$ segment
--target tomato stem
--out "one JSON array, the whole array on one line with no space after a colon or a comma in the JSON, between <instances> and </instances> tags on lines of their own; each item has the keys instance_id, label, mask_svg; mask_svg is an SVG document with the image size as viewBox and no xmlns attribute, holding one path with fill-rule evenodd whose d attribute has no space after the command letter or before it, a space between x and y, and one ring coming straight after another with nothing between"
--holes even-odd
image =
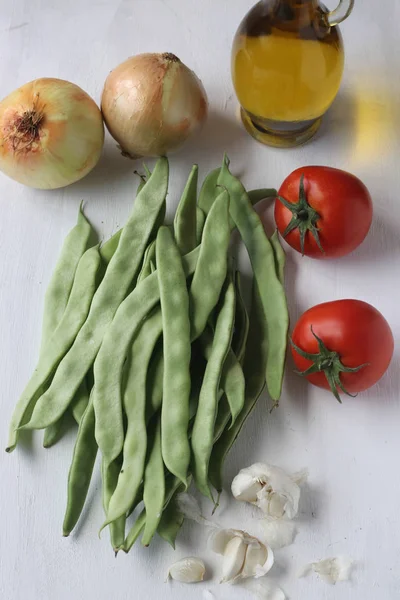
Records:
<instances>
[{"instance_id":1,"label":"tomato stem","mask_svg":"<svg viewBox=\"0 0 400 600\"><path fill-rule=\"evenodd\" d=\"M299 201L296 203L292 203L278 195L279 201L293 214L291 219L282 236L285 237L291 232L297 228L299 231L301 252L304 257L305 252L305 243L306 235L308 231L313 235L318 247L322 253L325 253L320 241L319 230L317 227L317 223L320 218L320 216L316 210L311 207L307 200L304 185L304 174L302 174L300 178L299 193Z\"/></svg>"},{"instance_id":2,"label":"tomato stem","mask_svg":"<svg viewBox=\"0 0 400 600\"><path fill-rule=\"evenodd\" d=\"M312 334L318 343L319 353L308 353L300 348L290 338L291 344L298 354L307 360L311 361L312 365L304 371L296 371L296 373L304 377L320 372L324 372L330 388L333 394L339 403L342 403L339 393L338 388L345 394L349 396L354 397L344 386L340 378L341 372L350 373L356 373L369 364L366 363L354 368L346 367L341 361L339 353L329 350L321 339L315 333L311 325L311 330Z\"/></svg>"}]
</instances>

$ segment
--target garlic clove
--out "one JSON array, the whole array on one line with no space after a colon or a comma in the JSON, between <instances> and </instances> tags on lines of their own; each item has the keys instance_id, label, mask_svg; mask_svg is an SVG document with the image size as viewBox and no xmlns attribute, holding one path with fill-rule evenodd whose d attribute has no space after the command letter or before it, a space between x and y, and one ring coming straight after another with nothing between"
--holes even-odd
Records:
<instances>
[{"instance_id":1,"label":"garlic clove","mask_svg":"<svg viewBox=\"0 0 400 600\"><path fill-rule=\"evenodd\" d=\"M235 536L228 543L225 549L222 570L222 576L221 583L231 583L240 577L246 555L246 552L248 547L241 537Z\"/></svg>"},{"instance_id":2,"label":"garlic clove","mask_svg":"<svg viewBox=\"0 0 400 600\"><path fill-rule=\"evenodd\" d=\"M188 557L176 562L169 568L168 577L183 583L194 583L203 581L205 573L205 567L204 563L201 559L194 557Z\"/></svg>"},{"instance_id":3,"label":"garlic clove","mask_svg":"<svg viewBox=\"0 0 400 600\"><path fill-rule=\"evenodd\" d=\"M208 541L208 545L209 549L218 554L223 555L225 551L227 545L234 537L238 537L242 539L243 532L239 530L229 529L221 529L213 532L210 536Z\"/></svg>"},{"instance_id":4,"label":"garlic clove","mask_svg":"<svg viewBox=\"0 0 400 600\"><path fill-rule=\"evenodd\" d=\"M286 518L291 519L295 517L298 511L300 495L300 489L296 482L286 473L280 468L264 463L257 463L245 469L242 469L232 482L232 492L235 498L242 501L248 501L256 505L266 514L275 518Z\"/></svg>"},{"instance_id":5,"label":"garlic clove","mask_svg":"<svg viewBox=\"0 0 400 600\"><path fill-rule=\"evenodd\" d=\"M241 574L241 578L255 577L257 571L257 567L264 565L267 560L268 555L268 551L265 545L257 541L255 541L248 546L245 560Z\"/></svg>"},{"instance_id":6,"label":"garlic clove","mask_svg":"<svg viewBox=\"0 0 400 600\"><path fill-rule=\"evenodd\" d=\"M238 476L236 476L232 482L231 489L233 495L237 500L252 503L256 503L257 499L257 494L263 489L263 485L259 482L254 480L253 476L249 473L245 473L241 472Z\"/></svg>"}]
</instances>

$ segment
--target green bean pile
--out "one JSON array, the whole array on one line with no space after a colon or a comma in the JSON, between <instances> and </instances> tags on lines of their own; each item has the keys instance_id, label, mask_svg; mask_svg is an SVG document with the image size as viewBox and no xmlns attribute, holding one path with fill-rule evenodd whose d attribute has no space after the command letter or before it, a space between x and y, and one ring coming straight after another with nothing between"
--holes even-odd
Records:
<instances>
[{"instance_id":1,"label":"green bean pile","mask_svg":"<svg viewBox=\"0 0 400 600\"><path fill-rule=\"evenodd\" d=\"M276 195L275 190L255 190L249 193L230 171L226 155L221 167L208 174L198 195L198 167L193 167L179 203L172 227L164 224L169 173L168 159L160 157L151 174L148 170L140 183L133 209L125 227L102 246L93 245L94 231L80 209L78 222L66 239L46 295L41 349L38 364L15 409L11 422L7 452L17 446L20 429L44 429L44 447L55 445L64 432L66 420L70 414L79 425L68 478L67 504L63 526L64 536L71 534L83 510L98 451L101 455L102 492L105 520L103 527L109 526L113 550L128 552L140 535L143 546L149 545L156 532L173 546L183 520L174 498L194 481L198 490L216 504L215 493L221 494L224 459L266 384L271 397L276 403L281 395L288 327L288 314L283 283L285 256L276 233L269 241L253 205L262 198ZM230 253L232 233L236 228L247 249L254 275L250 316L243 298L241 279ZM126 520L140 504L142 509L129 531Z\"/></svg>"}]
</instances>

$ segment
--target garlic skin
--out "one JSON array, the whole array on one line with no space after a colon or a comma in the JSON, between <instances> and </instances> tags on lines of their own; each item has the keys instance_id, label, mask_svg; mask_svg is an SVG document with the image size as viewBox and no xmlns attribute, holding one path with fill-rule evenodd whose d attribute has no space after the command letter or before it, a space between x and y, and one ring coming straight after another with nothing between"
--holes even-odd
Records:
<instances>
[{"instance_id":1,"label":"garlic skin","mask_svg":"<svg viewBox=\"0 0 400 600\"><path fill-rule=\"evenodd\" d=\"M169 578L184 583L195 583L203 581L206 570L204 563L201 559L194 557L188 557L174 563L169 569L167 579Z\"/></svg>"},{"instance_id":2,"label":"garlic skin","mask_svg":"<svg viewBox=\"0 0 400 600\"><path fill-rule=\"evenodd\" d=\"M294 478L303 482L306 476L303 472L292 477L280 468L264 463L255 463L249 467L241 470L234 479L231 487L233 496L238 500L248 502L258 507L269 517L273 519L292 519L297 516L300 496L300 488Z\"/></svg>"},{"instance_id":3,"label":"garlic skin","mask_svg":"<svg viewBox=\"0 0 400 600\"><path fill-rule=\"evenodd\" d=\"M261 577L270 571L274 563L274 556L272 550L254 537L241 530L227 529L222 529L214 532L210 537L209 542L209 546L212 551L223 556L222 578L221 583L233 583L241 579L252 577L256 578Z\"/></svg>"},{"instance_id":4,"label":"garlic skin","mask_svg":"<svg viewBox=\"0 0 400 600\"><path fill-rule=\"evenodd\" d=\"M308 575L312 572L315 572L322 580L331 585L337 584L335 583L349 580L354 562L351 558L341 556L325 559L315 562L306 565L299 570L297 574L299 579Z\"/></svg>"}]
</instances>

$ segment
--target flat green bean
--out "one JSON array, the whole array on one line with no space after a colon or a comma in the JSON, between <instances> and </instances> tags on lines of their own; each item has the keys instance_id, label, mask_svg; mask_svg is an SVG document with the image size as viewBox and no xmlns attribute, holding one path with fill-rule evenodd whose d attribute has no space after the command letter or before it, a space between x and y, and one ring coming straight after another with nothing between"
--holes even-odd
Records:
<instances>
[{"instance_id":1,"label":"flat green bean","mask_svg":"<svg viewBox=\"0 0 400 600\"><path fill-rule=\"evenodd\" d=\"M144 529L146 522L146 512L144 508L130 530L124 542L124 545L120 548L126 553L128 553Z\"/></svg>"},{"instance_id":2,"label":"flat green bean","mask_svg":"<svg viewBox=\"0 0 400 600\"><path fill-rule=\"evenodd\" d=\"M146 383L146 394L147 398L146 415L146 422L148 423L155 413L161 408L163 391L163 387L164 365L162 343L161 347L157 347L150 362Z\"/></svg>"},{"instance_id":3,"label":"flat green bean","mask_svg":"<svg viewBox=\"0 0 400 600\"><path fill-rule=\"evenodd\" d=\"M206 216L203 210L198 206L196 208L196 236L197 244L201 243L204 226L206 218Z\"/></svg>"},{"instance_id":4,"label":"flat green bean","mask_svg":"<svg viewBox=\"0 0 400 600\"><path fill-rule=\"evenodd\" d=\"M38 364L20 399L17 404L13 414L10 427L9 440L7 451L12 451L15 447L17 440L17 434L16 430L29 421L38 398L42 393L58 365L72 344L77 334L87 318L96 286L96 276L101 263L98 247L96 246L86 251L79 262L68 304L63 316L58 326L40 355ZM66 410L62 410L52 422L45 423L43 427L50 425L59 419Z\"/></svg>"},{"instance_id":5,"label":"flat green bean","mask_svg":"<svg viewBox=\"0 0 400 600\"><path fill-rule=\"evenodd\" d=\"M115 253L117 249L122 232L122 228L112 235L100 248L100 253L103 261L107 266ZM137 189L136 196L144 186L146 182L146 178L142 176L139 185Z\"/></svg>"},{"instance_id":6,"label":"flat green bean","mask_svg":"<svg viewBox=\"0 0 400 600\"><path fill-rule=\"evenodd\" d=\"M211 208L204 227L203 242L200 247L200 253L198 262L189 291L191 330L191 337L192 341L198 338L205 329L209 316L217 303L226 277L228 263L227 258L230 238L229 215L229 194L224 190L215 201ZM214 232L213 236L209 235L210 230Z\"/></svg>"},{"instance_id":7,"label":"flat green bean","mask_svg":"<svg viewBox=\"0 0 400 600\"><path fill-rule=\"evenodd\" d=\"M77 391L71 406L72 413L75 421L79 424L82 417L87 407L89 400L89 393L88 384L85 378L80 385Z\"/></svg>"},{"instance_id":8,"label":"flat green bean","mask_svg":"<svg viewBox=\"0 0 400 600\"><path fill-rule=\"evenodd\" d=\"M82 204L79 209L78 222L65 239L60 256L45 295L41 351L42 352L61 320L66 308L71 291L78 263L89 244L90 240L94 235L93 229L82 213ZM43 447L47 448L53 446L62 436L66 428L67 417L65 416L44 431Z\"/></svg>"},{"instance_id":9,"label":"flat green bean","mask_svg":"<svg viewBox=\"0 0 400 600\"><path fill-rule=\"evenodd\" d=\"M72 229L65 239L56 267L51 279L45 295L42 331L42 349L44 349L48 341L59 324L66 308L72 288L75 275L81 257L88 248L90 240L94 233L93 229L83 214L81 205L79 212L77 225Z\"/></svg>"},{"instance_id":10,"label":"flat green bean","mask_svg":"<svg viewBox=\"0 0 400 600\"><path fill-rule=\"evenodd\" d=\"M190 447L187 434L189 422L189 401L191 384L190 369L191 346L190 337L189 300L186 283L186 279L179 250L168 227L161 227L157 237L156 252L163 330L164 364L163 398L161 416L161 430L162 454L164 462L169 471L177 477L186 485L187 475L190 459Z\"/></svg>"},{"instance_id":11,"label":"flat green bean","mask_svg":"<svg viewBox=\"0 0 400 600\"><path fill-rule=\"evenodd\" d=\"M165 201L168 184L168 160L160 157L150 178L137 197L131 215L123 229L117 249L94 296L88 318L77 336L73 345L59 365L51 385L47 391L37 402L28 427L33 429L46 427L55 421L68 407L79 386L95 359L108 327L113 319L118 308L124 300L141 264L143 255L160 214L165 208Z\"/></svg>"},{"instance_id":12,"label":"flat green bean","mask_svg":"<svg viewBox=\"0 0 400 600\"><path fill-rule=\"evenodd\" d=\"M249 200L253 206L259 202L266 199L270 199L272 200L276 198L278 194L277 190L269 188L270 189L261 188L263 189L256 189L248 191Z\"/></svg>"},{"instance_id":13,"label":"flat green bean","mask_svg":"<svg viewBox=\"0 0 400 600\"><path fill-rule=\"evenodd\" d=\"M231 348L229 348L227 355L225 359L220 381L220 388L226 395L231 414L233 424L243 407L245 394L245 382L242 368L239 362ZM204 331L201 338L205 358L209 360L212 350L214 334L209 324L209 328ZM234 311L232 311L232 332L234 323Z\"/></svg>"},{"instance_id":14,"label":"flat green bean","mask_svg":"<svg viewBox=\"0 0 400 600\"><path fill-rule=\"evenodd\" d=\"M60 419L50 426L44 430L43 443L43 447L47 449L51 447L57 443L61 438L66 430L69 419L68 412L65 412L60 418Z\"/></svg>"},{"instance_id":15,"label":"flat green bean","mask_svg":"<svg viewBox=\"0 0 400 600\"><path fill-rule=\"evenodd\" d=\"M274 253L276 272L279 279L282 285L284 285L285 273L286 255L282 247L277 230L276 229L274 233L271 237L270 240Z\"/></svg>"},{"instance_id":16,"label":"flat green bean","mask_svg":"<svg viewBox=\"0 0 400 600\"><path fill-rule=\"evenodd\" d=\"M220 173L221 169L217 168L210 172L205 179L200 190L198 201L198 205L201 210L207 215L219 194L220 194L220 190L217 186Z\"/></svg>"},{"instance_id":17,"label":"flat green bean","mask_svg":"<svg viewBox=\"0 0 400 600\"><path fill-rule=\"evenodd\" d=\"M86 498L97 454L97 444L94 436L95 418L92 401L90 400L87 408L81 420L79 427L68 477L68 489L67 504L63 526L63 535L68 537L76 524L81 514Z\"/></svg>"},{"instance_id":18,"label":"flat green bean","mask_svg":"<svg viewBox=\"0 0 400 600\"><path fill-rule=\"evenodd\" d=\"M233 351L229 349L225 360L221 377L220 386L226 396L230 408L232 420L232 426L243 408L245 398L245 379L241 365Z\"/></svg>"},{"instance_id":19,"label":"flat green bean","mask_svg":"<svg viewBox=\"0 0 400 600\"><path fill-rule=\"evenodd\" d=\"M155 261L155 254L156 248L155 246L156 242L154 239L148 246L144 254L142 267L138 277L137 283L139 284L142 281L152 273L151 264L152 261Z\"/></svg>"},{"instance_id":20,"label":"flat green bean","mask_svg":"<svg viewBox=\"0 0 400 600\"><path fill-rule=\"evenodd\" d=\"M161 314L157 306L143 323L133 343L126 364L128 370L123 397L123 404L127 422L127 428L123 443L123 461L116 488L110 500L106 520L107 524L127 513L136 495L143 477L145 464L147 443L146 420L146 380L149 363L156 343L161 331ZM113 434L111 414L115 402L115 398L119 399L120 394L112 394L110 389L108 412L100 412L100 407L95 404L96 416L96 435L105 463L109 463L116 458L113 440ZM101 435L105 430L107 435Z\"/></svg>"},{"instance_id":21,"label":"flat green bean","mask_svg":"<svg viewBox=\"0 0 400 600\"><path fill-rule=\"evenodd\" d=\"M161 448L161 420L158 418L149 454L144 476L144 488L143 497L146 514L146 523L142 539L142 545L148 546L157 530L162 514L165 498L165 489L164 466Z\"/></svg>"},{"instance_id":22,"label":"flat green bean","mask_svg":"<svg viewBox=\"0 0 400 600\"><path fill-rule=\"evenodd\" d=\"M131 342L145 318L157 304L160 298L160 292L158 282L158 275L157 271L141 282L121 304L107 332L94 364L95 386L94 404L96 415L96 438L102 452L110 462L116 458L122 450L124 438L120 384L125 359L128 353ZM183 258L184 268L187 276L193 273L196 266L200 248L197 248ZM110 355L113 359L113 369L110 369Z\"/></svg>"},{"instance_id":23,"label":"flat green bean","mask_svg":"<svg viewBox=\"0 0 400 600\"><path fill-rule=\"evenodd\" d=\"M158 524L157 532L161 538L171 545L174 550L177 536L184 522L184 517L179 509L176 500L176 496L183 490L178 490L175 494L171 501L162 513L159 525Z\"/></svg>"},{"instance_id":24,"label":"flat green bean","mask_svg":"<svg viewBox=\"0 0 400 600\"><path fill-rule=\"evenodd\" d=\"M104 513L107 515L110 500L115 490L121 468L121 462L119 458L108 465L103 459L101 468L102 480L103 502ZM124 543L125 537L125 532L126 516L122 515L120 518L114 521L109 524L110 532L110 540L115 553L116 553L120 550Z\"/></svg>"},{"instance_id":25,"label":"flat green bean","mask_svg":"<svg viewBox=\"0 0 400 600\"><path fill-rule=\"evenodd\" d=\"M232 349L238 360L242 364L246 347L249 328L249 318L246 306L243 298L241 278L240 271L236 271L235 276L236 302L235 325L232 343Z\"/></svg>"},{"instance_id":26,"label":"flat green bean","mask_svg":"<svg viewBox=\"0 0 400 600\"><path fill-rule=\"evenodd\" d=\"M194 165L192 169L182 195L175 214L174 225L174 232L175 240L181 254L184 255L190 252L197 246L196 225L196 205L197 195L198 173L198 166Z\"/></svg>"},{"instance_id":27,"label":"flat green bean","mask_svg":"<svg viewBox=\"0 0 400 600\"><path fill-rule=\"evenodd\" d=\"M240 181L230 173L228 159L225 155L218 183L227 188L231 198L230 207L230 214L246 246L260 293L267 325L268 335L268 356L266 370L266 377L268 390L272 399L277 401L281 394L285 362L289 320L284 288L276 275L274 254L271 244L266 236L260 218L252 208L246 192Z\"/></svg>"},{"instance_id":28,"label":"flat green bean","mask_svg":"<svg viewBox=\"0 0 400 600\"><path fill-rule=\"evenodd\" d=\"M213 500L208 481L208 474L210 457L212 452L215 422L217 416L219 387L223 366L230 347L233 330L235 303L235 292L232 280L228 279L223 293L221 307L217 319L212 349L207 365L200 394L198 408L193 427L191 442L193 454L193 475L197 489L204 495Z\"/></svg>"},{"instance_id":29,"label":"flat green bean","mask_svg":"<svg viewBox=\"0 0 400 600\"><path fill-rule=\"evenodd\" d=\"M244 372L246 380L246 394L244 407L233 427L225 429L214 446L210 462L209 477L211 483L219 494L223 489L222 470L225 459L230 449L240 432L248 416L254 407L265 386L265 375L268 347L267 330L262 303L256 282L253 286L253 297L252 310L250 318L250 330L246 348L244 364Z\"/></svg>"}]
</instances>

